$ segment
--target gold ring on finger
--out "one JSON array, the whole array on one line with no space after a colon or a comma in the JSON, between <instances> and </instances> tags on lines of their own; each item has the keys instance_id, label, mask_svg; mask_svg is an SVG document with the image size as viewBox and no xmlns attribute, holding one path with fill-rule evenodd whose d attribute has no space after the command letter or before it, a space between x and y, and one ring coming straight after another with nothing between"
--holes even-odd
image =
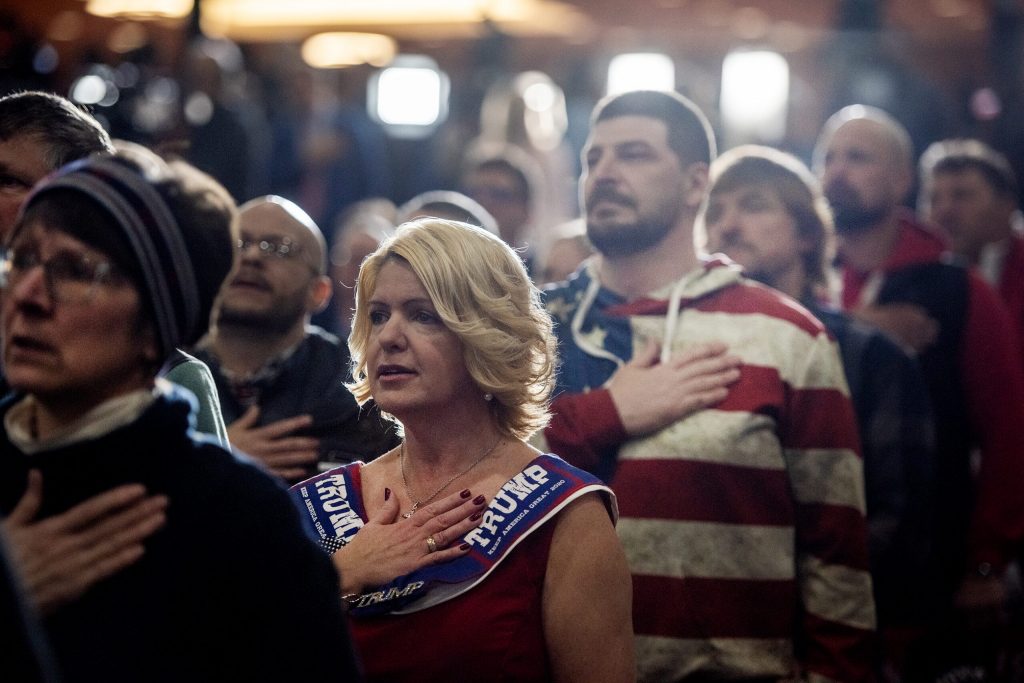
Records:
<instances>
[{"instance_id":1,"label":"gold ring on finger","mask_svg":"<svg viewBox=\"0 0 1024 683\"><path fill-rule=\"evenodd\" d=\"M428 554L431 553L436 552L438 548L435 540L432 535L427 537L426 541Z\"/></svg>"}]
</instances>

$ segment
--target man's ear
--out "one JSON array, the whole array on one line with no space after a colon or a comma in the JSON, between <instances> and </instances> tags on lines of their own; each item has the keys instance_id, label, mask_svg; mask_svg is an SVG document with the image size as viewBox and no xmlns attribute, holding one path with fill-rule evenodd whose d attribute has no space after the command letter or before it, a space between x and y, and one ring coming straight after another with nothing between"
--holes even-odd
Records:
<instances>
[{"instance_id":1,"label":"man's ear","mask_svg":"<svg viewBox=\"0 0 1024 683\"><path fill-rule=\"evenodd\" d=\"M319 276L314 279L310 285L307 300L307 313L314 314L323 311L327 306L333 293L332 283L330 278L326 276Z\"/></svg>"},{"instance_id":2,"label":"man's ear","mask_svg":"<svg viewBox=\"0 0 1024 683\"><path fill-rule=\"evenodd\" d=\"M688 165L684 170L684 181L683 194L686 205L690 207L695 211L699 209L707 193L709 178L709 168L708 164L701 162L696 162Z\"/></svg>"}]
</instances>

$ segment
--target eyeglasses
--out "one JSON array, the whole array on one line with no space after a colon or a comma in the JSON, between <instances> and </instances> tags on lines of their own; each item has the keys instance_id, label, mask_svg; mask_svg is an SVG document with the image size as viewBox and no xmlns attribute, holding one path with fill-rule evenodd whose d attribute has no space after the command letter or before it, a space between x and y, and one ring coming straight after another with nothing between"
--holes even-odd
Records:
<instances>
[{"instance_id":1,"label":"eyeglasses","mask_svg":"<svg viewBox=\"0 0 1024 683\"><path fill-rule=\"evenodd\" d=\"M16 247L0 251L0 288L7 290L13 289L37 266L42 268L48 293L52 300L61 303L83 303L91 300L100 285L112 283L123 277L109 261L97 259L84 254L63 251L44 261L33 247Z\"/></svg>"},{"instance_id":2,"label":"eyeglasses","mask_svg":"<svg viewBox=\"0 0 1024 683\"><path fill-rule=\"evenodd\" d=\"M236 245L238 252L243 254L252 246L257 247L260 256L265 258L272 256L282 259L293 259L302 251L302 246L287 237L264 239L256 239L243 237L237 240Z\"/></svg>"}]
</instances>

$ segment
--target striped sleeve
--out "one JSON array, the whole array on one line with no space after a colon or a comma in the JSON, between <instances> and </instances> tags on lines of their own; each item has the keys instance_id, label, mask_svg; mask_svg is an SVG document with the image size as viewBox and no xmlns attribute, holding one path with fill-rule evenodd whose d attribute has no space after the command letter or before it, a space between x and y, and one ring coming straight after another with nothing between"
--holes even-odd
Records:
<instances>
[{"instance_id":1,"label":"striped sleeve","mask_svg":"<svg viewBox=\"0 0 1024 683\"><path fill-rule=\"evenodd\" d=\"M575 466L593 473L603 474L613 467L618 449L627 437L617 410L607 389L596 389L588 392L578 393L563 393L552 402L552 422L541 432L537 433L531 443L543 452L553 452Z\"/></svg>"},{"instance_id":2,"label":"striped sleeve","mask_svg":"<svg viewBox=\"0 0 1024 683\"><path fill-rule=\"evenodd\" d=\"M836 347L824 330L815 335L805 353L794 356L796 363L787 373L787 393L780 421L780 433L788 478L796 500L796 542L803 643L796 649L804 654L804 669L828 680L857 681L870 679L871 652L875 615L868 561L864 485L856 421Z\"/></svg>"}]
</instances>

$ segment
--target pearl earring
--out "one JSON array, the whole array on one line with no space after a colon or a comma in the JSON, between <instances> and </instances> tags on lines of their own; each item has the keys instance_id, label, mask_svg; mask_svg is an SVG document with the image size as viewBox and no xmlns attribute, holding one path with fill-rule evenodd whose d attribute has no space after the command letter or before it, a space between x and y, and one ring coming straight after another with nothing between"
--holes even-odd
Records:
<instances>
[{"instance_id":1,"label":"pearl earring","mask_svg":"<svg viewBox=\"0 0 1024 683\"><path fill-rule=\"evenodd\" d=\"M489 392L484 394L484 400L489 402L493 400L494 397L492 393Z\"/></svg>"}]
</instances>

